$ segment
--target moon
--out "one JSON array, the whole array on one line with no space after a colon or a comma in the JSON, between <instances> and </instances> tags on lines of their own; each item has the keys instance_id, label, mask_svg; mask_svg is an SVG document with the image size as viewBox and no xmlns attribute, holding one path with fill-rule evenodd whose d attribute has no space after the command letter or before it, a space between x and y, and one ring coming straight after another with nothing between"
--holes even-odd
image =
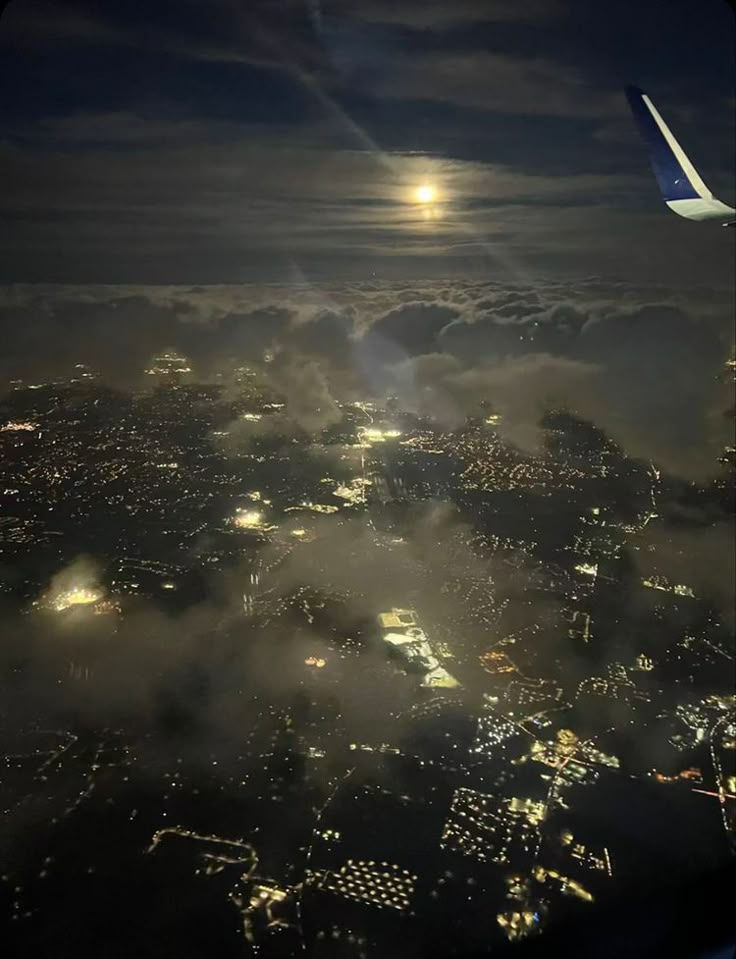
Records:
<instances>
[{"instance_id":1,"label":"moon","mask_svg":"<svg viewBox=\"0 0 736 959\"><path fill-rule=\"evenodd\" d=\"M436 191L434 186L430 184L422 184L416 188L415 195L417 201L421 203L432 203L436 198Z\"/></svg>"}]
</instances>

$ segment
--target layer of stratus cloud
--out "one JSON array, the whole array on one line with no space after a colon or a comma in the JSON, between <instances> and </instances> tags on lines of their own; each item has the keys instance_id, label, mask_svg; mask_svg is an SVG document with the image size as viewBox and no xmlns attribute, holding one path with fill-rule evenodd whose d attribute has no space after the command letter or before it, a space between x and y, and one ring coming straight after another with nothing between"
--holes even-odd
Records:
<instances>
[{"instance_id":1,"label":"layer of stratus cloud","mask_svg":"<svg viewBox=\"0 0 736 959\"><path fill-rule=\"evenodd\" d=\"M122 287L7 287L0 302L0 323L4 346L0 373L5 379L61 376L79 362L94 366L111 384L140 389L151 355L173 345L191 358L197 376L210 381L247 362L260 369L276 390L286 395L299 428L313 433L339 419L339 403L361 398L381 401L396 395L405 408L434 417L441 428L454 428L485 399L501 414L505 438L527 450L540 448L539 418L550 408L567 408L601 427L633 457L655 461L677 475L703 477L714 475L723 446L731 443L733 392L723 367L733 350L733 300L730 291L691 289L676 293L655 287L643 288L591 278L581 281L367 283L313 285L304 281L282 286Z\"/></svg>"},{"instance_id":2,"label":"layer of stratus cloud","mask_svg":"<svg viewBox=\"0 0 736 959\"><path fill-rule=\"evenodd\" d=\"M166 280L166 261L173 251L184 259L174 278L179 279L185 266L192 278L222 278L222 255L229 267L240 256L244 270L258 253L310 259L336 251L354 258L426 257L453 262L475 253L498 261L521 254L525 236L531 240L530 251L549 243L547 221L558 212L554 231L574 245L582 208L593 220L601 197L629 195L637 179L603 174L537 175L496 164L353 149L308 142L309 134L267 135L259 143L245 130L218 142L219 132L202 127L201 138L185 124L146 122L130 114L54 119L47 128L53 143L0 146L0 159L8 187L2 199L3 212L16 223L8 255L18 264L16 277L53 275L50 259L59 248L58 223L64 223L64 245L86 259L69 271L68 280L79 275L83 264L87 279L119 278L146 258L153 267L159 263ZM430 207L414 203L414 191L422 181L437 184L438 202ZM177 143L177 130L188 138Z\"/></svg>"}]
</instances>

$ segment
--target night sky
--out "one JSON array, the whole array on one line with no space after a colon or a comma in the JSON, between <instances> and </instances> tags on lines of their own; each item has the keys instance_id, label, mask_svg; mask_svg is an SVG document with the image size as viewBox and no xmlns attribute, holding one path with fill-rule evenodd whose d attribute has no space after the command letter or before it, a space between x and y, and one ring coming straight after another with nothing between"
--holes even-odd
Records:
<instances>
[{"instance_id":1,"label":"night sky","mask_svg":"<svg viewBox=\"0 0 736 959\"><path fill-rule=\"evenodd\" d=\"M601 273L640 280L721 283L729 271L734 238L666 215L621 93L626 82L647 88L716 194L733 202L734 14L725 0L708 0L696 10L691 2L622 0L603 9L584 0L457 0L451 4L421 0L181 0L128 0L123 5L95 0L12 0L0 23L1 213L4 222L0 277L5 282L214 283L312 278L393 278L475 274L494 278ZM415 190L427 182L437 191L433 204L416 204Z\"/></svg>"}]
</instances>

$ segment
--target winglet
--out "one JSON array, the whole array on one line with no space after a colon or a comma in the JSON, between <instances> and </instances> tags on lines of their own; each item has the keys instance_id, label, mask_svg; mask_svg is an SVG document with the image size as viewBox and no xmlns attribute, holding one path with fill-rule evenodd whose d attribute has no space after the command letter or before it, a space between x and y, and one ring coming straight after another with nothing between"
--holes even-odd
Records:
<instances>
[{"instance_id":1,"label":"winglet","mask_svg":"<svg viewBox=\"0 0 736 959\"><path fill-rule=\"evenodd\" d=\"M674 212L684 217L696 220L731 219L736 215L736 211L716 199L708 188L646 93L637 87L629 86L625 92L640 133L649 151L650 161L662 195L668 207Z\"/></svg>"}]
</instances>

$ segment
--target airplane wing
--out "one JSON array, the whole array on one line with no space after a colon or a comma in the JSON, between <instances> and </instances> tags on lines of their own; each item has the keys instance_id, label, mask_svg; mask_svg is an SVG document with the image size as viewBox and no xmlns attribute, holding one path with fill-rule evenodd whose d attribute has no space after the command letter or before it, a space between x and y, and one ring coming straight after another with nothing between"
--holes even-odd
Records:
<instances>
[{"instance_id":1,"label":"airplane wing","mask_svg":"<svg viewBox=\"0 0 736 959\"><path fill-rule=\"evenodd\" d=\"M638 88L630 86L626 88L627 98L641 135L648 148L651 164L661 192L668 208L682 217L699 221L717 220L727 226L736 225L736 211L716 198L708 188L646 93Z\"/></svg>"}]
</instances>

